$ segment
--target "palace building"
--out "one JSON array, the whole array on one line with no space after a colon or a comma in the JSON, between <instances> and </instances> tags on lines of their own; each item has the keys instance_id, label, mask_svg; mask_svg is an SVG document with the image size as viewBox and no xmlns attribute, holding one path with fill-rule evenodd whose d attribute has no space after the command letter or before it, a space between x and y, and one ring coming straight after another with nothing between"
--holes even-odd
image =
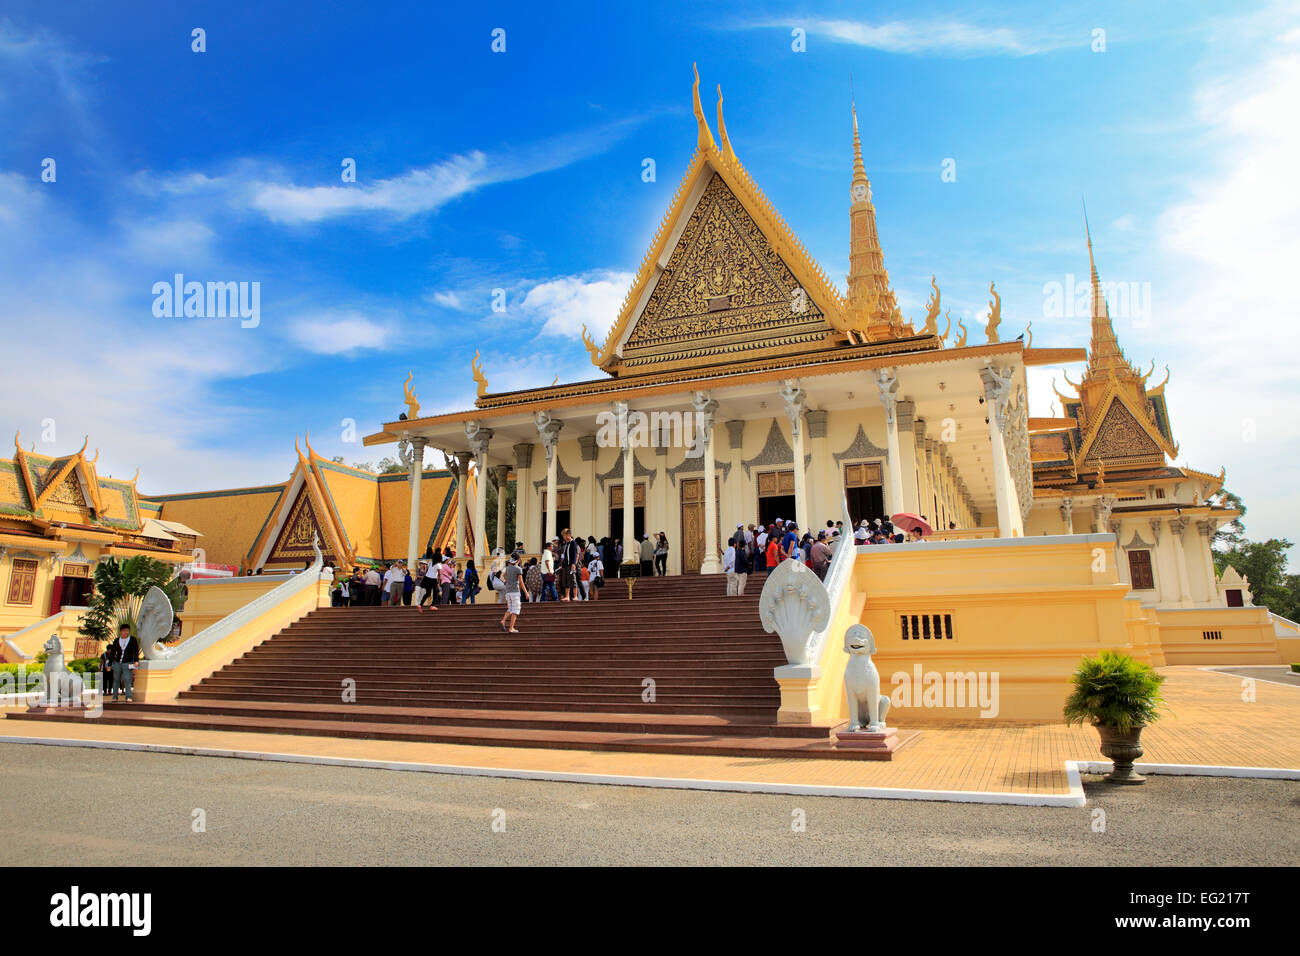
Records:
<instances>
[{"instance_id":1,"label":"palace building","mask_svg":"<svg viewBox=\"0 0 1300 956\"><path fill-rule=\"evenodd\" d=\"M854 111L849 179L850 275L841 293L745 171L726 132L720 89L714 136L694 80L697 148L621 307L604 334L582 333L594 372L584 381L494 393L478 355L471 364L478 395L473 408L425 416L407 377L404 414L364 440L369 447L395 443L407 473L379 476L321 459L307 444L286 482L260 488L140 497L132 484L99 481L86 458L14 460L0 546L56 564L108 552L202 550L204 563L284 573L193 582L179 646L144 662L138 685L148 703L203 710L249 727L249 709L275 705L257 725L274 731L281 716L315 721L339 706L339 683L362 674L369 704L344 703L348 718L387 724L393 707L434 708L423 738L519 745L529 725L531 746L575 746L569 727L609 749L795 756L844 755L833 738L848 716L844 681L850 658L869 644L879 675L927 689L894 702L888 719L907 725L950 719L1058 721L1079 660L1112 649L1153 665L1278 664L1300 660L1300 626L1253 604L1247 583L1234 573L1216 576L1209 543L1238 512L1215 503L1225 477L1181 466L1164 388L1127 359L1115 334L1084 219L1092 292L1088 348L1035 346L1030 330L1005 332L996 288L982 329L948 321L934 277L923 321L903 317L886 265ZM623 539L663 530L670 540L669 573L689 576L609 588L598 601L528 606L523 638L502 635L496 608L467 606L430 616L378 608L328 608L334 565L403 557L412 565L427 548L453 545L460 563L505 546L511 482L515 500L514 539L534 554L562 531ZM823 579L798 562L783 562L747 595L728 595L718 574L723 543L737 526L785 517L806 530L902 513L923 515L937 531L924 542L859 547L842 537ZM1027 368L1083 364L1057 415L1030 413ZM930 701L930 689L956 682L997 689L989 700ZM8 594L32 595L30 567L6 558ZM29 659L42 635L31 627L0 646ZM498 488L495 540L486 534L489 482ZM427 449L442 450L447 469L424 470ZM642 696L647 661L653 661L657 697ZM650 713L663 717L654 734L637 731ZM306 674L296 662L317 649L321 657ZM150 536L162 530L178 543L171 549ZM366 652L338 654L344 641Z\"/></svg>"},{"instance_id":2,"label":"palace building","mask_svg":"<svg viewBox=\"0 0 1300 956\"><path fill-rule=\"evenodd\" d=\"M901 314L885 263L854 110L849 209L851 267L845 294L836 289L746 171L728 139L719 88L716 138L701 107L698 74L693 92L698 146L613 325L599 341L587 330L582 334L597 378L513 392L492 392L477 361L475 408L390 422L366 444L401 443L421 454L427 445L517 483L517 535L531 552L569 526L577 533L628 538L648 530L668 533L672 573L717 572L722 544L737 525L783 517L812 532L842 515L843 500L853 521L905 512L924 515L937 530L936 540L1114 532L1120 576L1147 605L1163 607L1225 606L1244 597L1219 586L1208 547L1216 529L1237 513L1209 502L1224 478L1173 465L1176 454L1163 388L1133 368L1119 347L1094 265L1090 348L1044 348L1002 328L1001 298L991 285L990 311L983 330L941 319L940 290L934 281L923 324L915 325ZM1027 401L1026 368L1087 361L1083 376L1059 417L1032 416ZM700 427L701 442L664 441L654 424L681 421ZM601 425L613 419L632 435L651 433L649 441L604 441ZM471 526L483 526L485 488L480 484Z\"/></svg>"},{"instance_id":3,"label":"palace building","mask_svg":"<svg viewBox=\"0 0 1300 956\"><path fill-rule=\"evenodd\" d=\"M24 449L16 443L13 459L0 459L0 640L0 660L29 658L53 630L61 635L71 655L98 654L99 648L77 636L77 627L93 592L94 567L103 559L145 555L176 566L185 576L233 576L261 570L269 574L299 570L313 559L313 539L318 539L325 557L339 567L394 561L406 556L412 484L408 474L378 475L319 457L307 442L306 453L295 444L297 462L286 482L264 486L169 495L143 495L136 490L137 477L125 481L99 476L85 449L57 459ZM419 549L453 546L463 555L472 539L456 476L445 470L425 470L420 477L420 527L428 530ZM464 478L473 493L474 476Z\"/></svg>"}]
</instances>

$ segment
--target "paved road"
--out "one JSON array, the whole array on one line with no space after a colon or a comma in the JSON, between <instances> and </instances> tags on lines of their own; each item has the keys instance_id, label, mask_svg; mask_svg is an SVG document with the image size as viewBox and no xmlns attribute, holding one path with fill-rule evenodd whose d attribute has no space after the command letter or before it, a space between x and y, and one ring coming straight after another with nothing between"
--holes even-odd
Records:
<instances>
[{"instance_id":1,"label":"paved road","mask_svg":"<svg viewBox=\"0 0 1300 956\"><path fill-rule=\"evenodd\" d=\"M448 776L187 756L0 743L0 864L329 864L822 864L833 862L937 865L1018 864L1300 864L1300 782L1155 777L1145 787L1119 789L1088 783L1089 807L1069 809L695 792ZM206 833L192 832L192 813L200 807L206 813ZM111 816L123 824L114 834L95 829ZM1105 810L1105 833L1093 832L1094 810ZM803 811L807 830L794 832L795 811ZM130 820L120 815L123 805L139 808ZM493 832L497 811L505 831Z\"/></svg>"}]
</instances>

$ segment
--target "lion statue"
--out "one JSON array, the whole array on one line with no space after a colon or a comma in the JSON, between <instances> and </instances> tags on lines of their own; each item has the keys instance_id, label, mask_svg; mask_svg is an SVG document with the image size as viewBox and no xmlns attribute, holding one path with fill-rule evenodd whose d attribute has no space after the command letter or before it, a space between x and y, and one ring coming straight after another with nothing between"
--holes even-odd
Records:
<instances>
[{"instance_id":1,"label":"lion statue","mask_svg":"<svg viewBox=\"0 0 1300 956\"><path fill-rule=\"evenodd\" d=\"M849 717L848 732L855 732L863 729L863 724L868 732L880 732L885 730L885 719L891 702L888 696L881 694L879 673L870 656L876 652L876 645L871 630L862 624L856 624L845 630L844 647L849 656L844 678Z\"/></svg>"},{"instance_id":2,"label":"lion statue","mask_svg":"<svg viewBox=\"0 0 1300 956\"><path fill-rule=\"evenodd\" d=\"M62 643L55 633L47 641L44 646L47 656L43 669L45 689L39 704L47 706L56 706L62 704L80 704L83 696L84 682L81 676L68 670L65 664Z\"/></svg>"}]
</instances>

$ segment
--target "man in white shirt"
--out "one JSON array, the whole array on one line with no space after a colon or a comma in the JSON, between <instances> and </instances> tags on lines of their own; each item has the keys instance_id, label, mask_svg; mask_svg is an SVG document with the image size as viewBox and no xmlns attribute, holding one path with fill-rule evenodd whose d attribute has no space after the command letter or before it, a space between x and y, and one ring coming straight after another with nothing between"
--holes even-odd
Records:
<instances>
[{"instance_id":1,"label":"man in white shirt","mask_svg":"<svg viewBox=\"0 0 1300 956\"><path fill-rule=\"evenodd\" d=\"M863 545L867 544L870 537L869 525L867 519L862 519L858 527L854 532L854 540L856 545Z\"/></svg>"},{"instance_id":2,"label":"man in white shirt","mask_svg":"<svg viewBox=\"0 0 1300 956\"><path fill-rule=\"evenodd\" d=\"M737 596L738 578L735 572L735 561L736 557L735 538L730 538L723 556L722 569L727 574L727 596Z\"/></svg>"},{"instance_id":3,"label":"man in white shirt","mask_svg":"<svg viewBox=\"0 0 1300 956\"><path fill-rule=\"evenodd\" d=\"M378 571L372 566L366 572L363 579L365 591L364 592L363 603L367 605L375 605L380 603L379 595L382 578Z\"/></svg>"},{"instance_id":4,"label":"man in white shirt","mask_svg":"<svg viewBox=\"0 0 1300 956\"><path fill-rule=\"evenodd\" d=\"M405 574L396 561L384 576L384 584L385 590L383 604L400 606L402 602L402 596L405 580Z\"/></svg>"}]
</instances>

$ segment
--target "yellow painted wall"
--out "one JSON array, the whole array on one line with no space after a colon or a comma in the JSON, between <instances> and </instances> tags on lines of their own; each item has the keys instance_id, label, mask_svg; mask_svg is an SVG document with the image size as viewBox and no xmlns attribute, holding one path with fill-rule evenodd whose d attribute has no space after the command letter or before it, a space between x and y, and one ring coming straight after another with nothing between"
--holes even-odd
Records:
<instances>
[{"instance_id":1,"label":"yellow painted wall","mask_svg":"<svg viewBox=\"0 0 1300 956\"><path fill-rule=\"evenodd\" d=\"M284 575L272 574L225 578L203 579L190 582L186 604L182 614L182 640L190 637L271 590L286 580Z\"/></svg>"},{"instance_id":2,"label":"yellow painted wall","mask_svg":"<svg viewBox=\"0 0 1300 956\"><path fill-rule=\"evenodd\" d=\"M1272 622L1266 608L1251 607L1247 608L1159 609L1154 612L1159 626L1159 639L1167 662L1172 665L1277 664L1284 662ZM1213 632L1222 636L1216 639L1206 639L1205 632Z\"/></svg>"},{"instance_id":3,"label":"yellow painted wall","mask_svg":"<svg viewBox=\"0 0 1300 956\"><path fill-rule=\"evenodd\" d=\"M161 500L161 519L181 522L202 534L195 546L201 549L206 563L240 566L278 499L279 485L269 489L244 492L222 492Z\"/></svg>"}]
</instances>

